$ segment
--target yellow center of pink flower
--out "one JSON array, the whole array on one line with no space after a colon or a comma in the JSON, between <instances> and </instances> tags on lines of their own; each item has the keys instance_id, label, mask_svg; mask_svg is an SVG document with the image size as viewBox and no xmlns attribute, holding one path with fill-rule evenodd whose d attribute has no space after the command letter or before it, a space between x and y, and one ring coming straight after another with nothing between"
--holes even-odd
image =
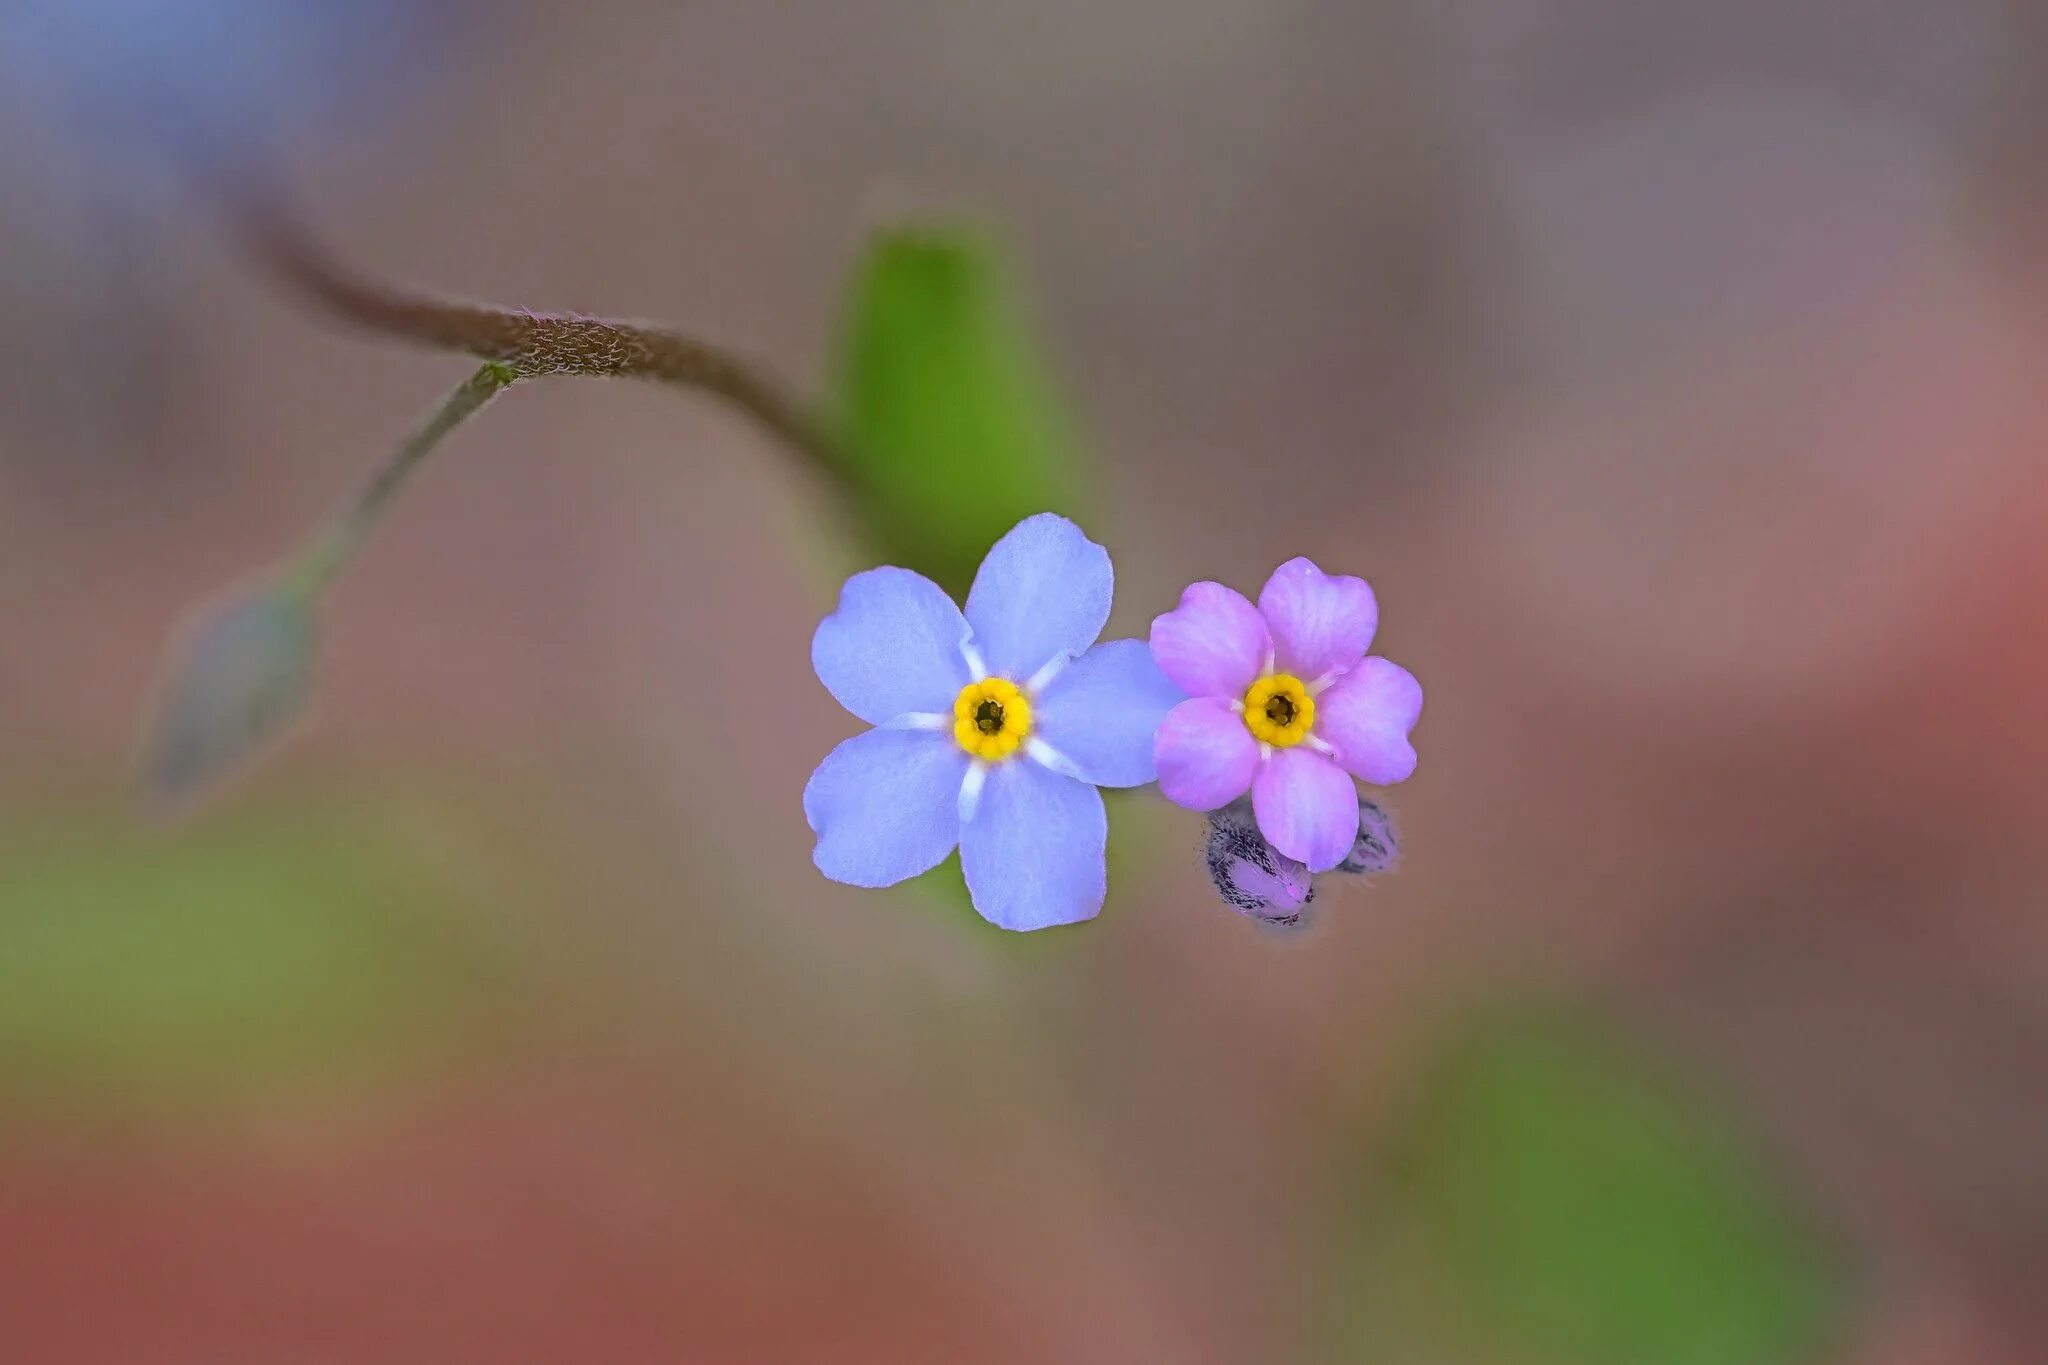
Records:
<instances>
[{"instance_id":1,"label":"yellow center of pink flower","mask_svg":"<svg viewBox=\"0 0 2048 1365\"><path fill-rule=\"evenodd\" d=\"M963 687L954 704L954 737L961 748L974 757L990 761L1007 758L1022 746L1031 733L1032 710L1029 700L1015 684L1006 679L990 677Z\"/></svg>"},{"instance_id":2,"label":"yellow center of pink flower","mask_svg":"<svg viewBox=\"0 0 2048 1365\"><path fill-rule=\"evenodd\" d=\"M1245 726L1259 742L1278 748L1292 747L1308 738L1315 715L1315 702L1300 679L1290 674L1275 674L1257 679L1245 693L1243 704Z\"/></svg>"}]
</instances>

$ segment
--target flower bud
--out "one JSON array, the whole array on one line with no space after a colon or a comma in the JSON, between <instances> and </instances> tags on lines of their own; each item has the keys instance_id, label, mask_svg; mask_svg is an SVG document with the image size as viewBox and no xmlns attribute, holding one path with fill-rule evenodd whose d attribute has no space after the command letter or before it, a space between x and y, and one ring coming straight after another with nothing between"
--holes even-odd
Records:
<instances>
[{"instance_id":1,"label":"flower bud","mask_svg":"<svg viewBox=\"0 0 2048 1365\"><path fill-rule=\"evenodd\" d=\"M1278 852L1260 835L1248 801L1241 800L1210 814L1205 852L1209 873L1224 903L1241 914L1270 925L1290 927L1297 926L1314 896L1313 879L1305 865Z\"/></svg>"},{"instance_id":2,"label":"flower bud","mask_svg":"<svg viewBox=\"0 0 2048 1365\"><path fill-rule=\"evenodd\" d=\"M1378 803L1362 794L1359 799L1360 815L1360 828L1351 852L1334 870L1346 874L1372 874L1391 870L1399 861L1399 847L1391 817Z\"/></svg>"},{"instance_id":3,"label":"flower bud","mask_svg":"<svg viewBox=\"0 0 2048 1365\"><path fill-rule=\"evenodd\" d=\"M204 608L173 647L165 669L158 714L146 742L143 777L148 798L163 806L179 804L246 764L295 719L307 694L316 631L311 607L298 595L267 585Z\"/></svg>"}]
</instances>

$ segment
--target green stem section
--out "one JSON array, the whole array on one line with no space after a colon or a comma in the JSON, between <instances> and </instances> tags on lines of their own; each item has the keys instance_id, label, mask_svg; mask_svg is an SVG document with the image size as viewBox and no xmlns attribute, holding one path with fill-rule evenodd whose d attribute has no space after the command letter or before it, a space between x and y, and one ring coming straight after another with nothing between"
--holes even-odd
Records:
<instances>
[{"instance_id":1,"label":"green stem section","mask_svg":"<svg viewBox=\"0 0 2048 1365\"><path fill-rule=\"evenodd\" d=\"M287 566L280 583L284 590L307 601L318 598L361 549L398 493L441 441L521 377L510 364L495 361L485 364L453 392L428 419L399 448L352 501L316 530Z\"/></svg>"}]
</instances>

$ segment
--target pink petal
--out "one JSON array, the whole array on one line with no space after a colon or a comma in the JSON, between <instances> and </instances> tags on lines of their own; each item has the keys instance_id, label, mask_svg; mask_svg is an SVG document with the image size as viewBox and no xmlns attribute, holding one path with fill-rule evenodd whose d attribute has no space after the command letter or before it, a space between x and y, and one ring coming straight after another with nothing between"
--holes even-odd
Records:
<instances>
[{"instance_id":1,"label":"pink petal","mask_svg":"<svg viewBox=\"0 0 2048 1365\"><path fill-rule=\"evenodd\" d=\"M1277 851L1305 864L1313 873L1331 870L1351 852L1359 827L1358 793L1350 777L1329 759L1304 747L1275 750L1258 773L1253 788L1254 811L1260 830Z\"/></svg>"},{"instance_id":2,"label":"pink petal","mask_svg":"<svg viewBox=\"0 0 2048 1365\"><path fill-rule=\"evenodd\" d=\"M1308 681L1355 666L1368 649L1377 624L1377 606L1372 590L1362 578L1325 575L1313 562L1302 556L1278 567L1260 593L1259 608L1271 633L1280 669Z\"/></svg>"},{"instance_id":3,"label":"pink petal","mask_svg":"<svg viewBox=\"0 0 2048 1365\"><path fill-rule=\"evenodd\" d=\"M1265 620L1242 594L1215 582L1197 582L1186 589L1177 608L1154 619L1150 636L1151 652L1162 671L1190 696L1238 699L1262 671L1271 645Z\"/></svg>"},{"instance_id":4,"label":"pink petal","mask_svg":"<svg viewBox=\"0 0 2048 1365\"><path fill-rule=\"evenodd\" d=\"M1168 712L1155 737L1154 750L1161 792L1180 806L1202 811L1218 809L1244 793L1250 787L1259 763L1259 748L1237 712L1221 699L1202 696L1182 703Z\"/></svg>"},{"instance_id":5,"label":"pink petal","mask_svg":"<svg viewBox=\"0 0 2048 1365\"><path fill-rule=\"evenodd\" d=\"M1407 670L1380 656L1370 657L1317 698L1314 733L1334 748L1336 761L1358 778L1380 786L1396 784L1411 775L1418 759L1408 736L1420 716L1423 699L1421 685Z\"/></svg>"}]
</instances>

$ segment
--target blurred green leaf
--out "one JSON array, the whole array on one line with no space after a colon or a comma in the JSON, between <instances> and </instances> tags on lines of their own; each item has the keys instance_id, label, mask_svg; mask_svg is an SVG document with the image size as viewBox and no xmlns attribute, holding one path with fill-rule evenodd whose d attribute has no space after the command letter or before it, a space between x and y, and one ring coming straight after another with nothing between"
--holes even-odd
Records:
<instances>
[{"instance_id":1,"label":"blurred green leaf","mask_svg":"<svg viewBox=\"0 0 2048 1365\"><path fill-rule=\"evenodd\" d=\"M1013 296L1000 253L987 237L965 229L916 227L881 231L870 241L849 283L838 357L836 390L844 440L854 462L866 531L889 561L924 573L962 596L987 548L1018 520L1043 510L1079 513L1078 464L1070 423Z\"/></svg>"},{"instance_id":2,"label":"blurred green leaf","mask_svg":"<svg viewBox=\"0 0 2048 1365\"><path fill-rule=\"evenodd\" d=\"M1425 1085L1422 1105L1396 1142L1390 1171L1369 1195L1367 1248L1344 1287L1349 1345L1374 1358L1483 1360L1581 1365L1758 1365L1815 1359L1839 1313L1842 1278L1819 1239L1790 1209L1723 1114L1669 1082L1669 1071L1598 1020L1552 1013L1516 1013L1491 1019L1440 1060Z\"/></svg>"},{"instance_id":3,"label":"blurred green leaf","mask_svg":"<svg viewBox=\"0 0 2048 1365\"><path fill-rule=\"evenodd\" d=\"M108 816L10 818L0 834L0 1090L15 1113L37 1102L119 1108L208 1108L290 1083L323 1088L363 1081L446 1054L504 982L505 959L448 913L474 892L450 854L445 830L426 844L389 808L273 800L263 810L210 819L173 837Z\"/></svg>"},{"instance_id":4,"label":"blurred green leaf","mask_svg":"<svg viewBox=\"0 0 2048 1365\"><path fill-rule=\"evenodd\" d=\"M249 763L297 717L305 700L312 671L316 629L312 605L304 595L266 585L203 607L173 643L161 680L161 702L147 741L144 776L148 797L161 806L188 801Z\"/></svg>"}]
</instances>

